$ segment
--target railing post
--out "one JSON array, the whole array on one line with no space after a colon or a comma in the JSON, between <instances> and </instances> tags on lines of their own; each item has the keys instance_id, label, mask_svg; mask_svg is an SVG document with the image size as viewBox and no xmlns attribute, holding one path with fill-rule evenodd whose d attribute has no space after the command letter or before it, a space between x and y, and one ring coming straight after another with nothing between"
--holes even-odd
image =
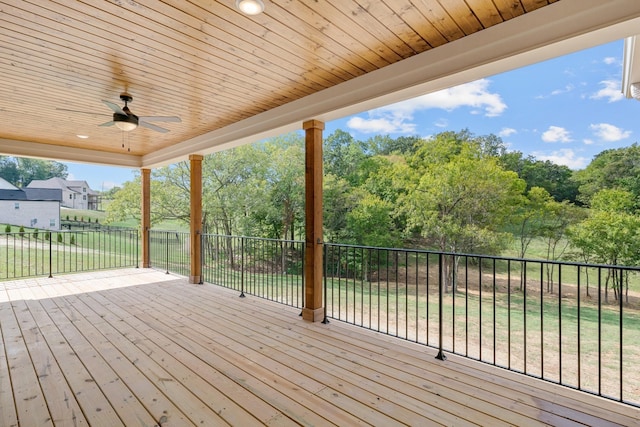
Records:
<instances>
[{"instance_id":1,"label":"railing post","mask_svg":"<svg viewBox=\"0 0 640 427\"><path fill-rule=\"evenodd\" d=\"M327 316L327 264L328 266L327 257L327 246L326 243L323 247L323 262L324 266L323 271L323 298L324 318L321 323L326 324L330 323Z\"/></svg>"},{"instance_id":2,"label":"railing post","mask_svg":"<svg viewBox=\"0 0 640 427\"><path fill-rule=\"evenodd\" d=\"M244 298L245 297L244 290L244 281L245 283L244 274L245 265L244 262L244 237L240 237L240 241L241 245L240 244L241 258L241 291L240 298Z\"/></svg>"},{"instance_id":3,"label":"railing post","mask_svg":"<svg viewBox=\"0 0 640 427\"><path fill-rule=\"evenodd\" d=\"M439 272L438 276L439 278L438 282L439 290L438 294L439 296L439 335L439 350L436 358L443 361L447 359L443 351L443 283L443 256L442 252L439 256Z\"/></svg>"},{"instance_id":4,"label":"railing post","mask_svg":"<svg viewBox=\"0 0 640 427\"><path fill-rule=\"evenodd\" d=\"M49 231L49 278L51 278L53 277L52 272L52 233L53 232Z\"/></svg>"},{"instance_id":5,"label":"railing post","mask_svg":"<svg viewBox=\"0 0 640 427\"><path fill-rule=\"evenodd\" d=\"M168 230L165 234L165 243L166 241L165 248L165 256L166 256L165 260L166 272L165 274L170 274L169 269L169 232Z\"/></svg>"}]
</instances>

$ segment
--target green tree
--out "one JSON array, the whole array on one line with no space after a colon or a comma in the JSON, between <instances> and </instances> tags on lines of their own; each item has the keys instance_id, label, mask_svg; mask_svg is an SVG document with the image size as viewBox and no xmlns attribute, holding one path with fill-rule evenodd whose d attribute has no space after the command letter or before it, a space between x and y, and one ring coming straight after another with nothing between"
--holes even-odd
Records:
<instances>
[{"instance_id":1,"label":"green tree","mask_svg":"<svg viewBox=\"0 0 640 427\"><path fill-rule=\"evenodd\" d=\"M635 197L628 191L620 189L604 189L594 194L591 199L592 208L588 217L578 224L570 228L568 235L573 246L577 247L584 253L592 256L595 262L612 265L637 265L640 261L640 217L636 214L635 203ZM609 284L613 289L615 298L622 298L622 289L625 288L625 294L628 303L628 273L609 269L605 282L605 301L608 301Z\"/></svg>"},{"instance_id":2,"label":"green tree","mask_svg":"<svg viewBox=\"0 0 640 427\"><path fill-rule=\"evenodd\" d=\"M324 140L323 145L323 168L325 174L329 174L346 179L352 185L357 185L358 176L357 173L360 163L368 157L365 151L364 143L356 140L348 133L341 130L337 130Z\"/></svg>"},{"instance_id":3,"label":"green tree","mask_svg":"<svg viewBox=\"0 0 640 427\"><path fill-rule=\"evenodd\" d=\"M592 162L584 169L576 172L574 178L579 186L579 200L585 204L589 205L593 196L601 190L606 189L614 189L618 188L629 191L635 198L637 204L640 199L640 146L635 143L628 147L606 150L596 155Z\"/></svg>"},{"instance_id":4,"label":"green tree","mask_svg":"<svg viewBox=\"0 0 640 427\"><path fill-rule=\"evenodd\" d=\"M503 170L495 157L483 155L481 146L474 141L464 141L465 133L458 134L444 133L436 136L422 145L408 163L411 167L408 175L409 181L401 184L409 190L398 200L406 216L408 229L419 233L426 241L432 242L440 251L496 253L504 247L508 239L507 234L501 231L510 214L521 202L525 184L514 172ZM446 261L443 283L446 291L453 275L454 263Z\"/></svg>"},{"instance_id":5,"label":"green tree","mask_svg":"<svg viewBox=\"0 0 640 427\"><path fill-rule=\"evenodd\" d=\"M526 181L527 185L527 190L537 187L544 188L555 200L560 202L566 200L573 203L575 202L578 194L578 184L573 178L574 172L566 166L562 165L558 165L552 162L536 160L533 156L524 157L522 153L518 151L505 152L499 156L500 162L507 170L511 170L517 173L520 178Z\"/></svg>"},{"instance_id":6,"label":"green tree","mask_svg":"<svg viewBox=\"0 0 640 427\"><path fill-rule=\"evenodd\" d=\"M33 180L45 180L54 177L58 177L66 179L68 175L67 166L61 163L53 161L29 158L11 157L2 156L0 159L0 176L12 184L18 187L22 187L26 186Z\"/></svg>"}]
</instances>

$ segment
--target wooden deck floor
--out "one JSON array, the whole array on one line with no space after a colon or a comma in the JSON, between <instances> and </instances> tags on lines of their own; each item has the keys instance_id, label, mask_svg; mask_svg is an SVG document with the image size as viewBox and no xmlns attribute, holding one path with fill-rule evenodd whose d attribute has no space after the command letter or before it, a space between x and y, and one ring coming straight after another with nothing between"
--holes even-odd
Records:
<instances>
[{"instance_id":1,"label":"wooden deck floor","mask_svg":"<svg viewBox=\"0 0 640 427\"><path fill-rule=\"evenodd\" d=\"M452 355L445 363L434 359L434 350L335 321L328 325L307 323L298 316L299 310L253 297L239 298L236 292L209 285L189 285L186 279L151 270L129 269L0 283L0 426L106 426L313 425L448 426L621 425L640 425L640 410Z\"/></svg>"}]
</instances>

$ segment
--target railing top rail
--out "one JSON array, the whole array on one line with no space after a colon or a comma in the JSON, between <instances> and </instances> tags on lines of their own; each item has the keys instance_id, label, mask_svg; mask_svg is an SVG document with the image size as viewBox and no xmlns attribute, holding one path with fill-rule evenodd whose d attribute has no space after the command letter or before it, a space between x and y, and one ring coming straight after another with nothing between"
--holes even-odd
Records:
<instances>
[{"instance_id":1,"label":"railing top rail","mask_svg":"<svg viewBox=\"0 0 640 427\"><path fill-rule=\"evenodd\" d=\"M466 253L447 252L410 248L393 248L383 247L365 246L324 242L325 246L341 247L359 249L376 250L398 252L406 252L433 255L439 255L463 257L478 258L492 260L532 263L539 263L570 266L580 267L601 268L612 268L640 272L640 266L631 266L587 263L568 261L551 260L524 258L511 257Z\"/></svg>"}]
</instances>

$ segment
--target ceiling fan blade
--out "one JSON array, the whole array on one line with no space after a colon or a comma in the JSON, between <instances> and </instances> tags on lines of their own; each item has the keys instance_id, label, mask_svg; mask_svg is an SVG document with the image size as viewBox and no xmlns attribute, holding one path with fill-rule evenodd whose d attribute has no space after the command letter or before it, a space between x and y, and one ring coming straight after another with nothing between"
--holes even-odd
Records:
<instances>
[{"instance_id":1,"label":"ceiling fan blade","mask_svg":"<svg viewBox=\"0 0 640 427\"><path fill-rule=\"evenodd\" d=\"M112 126L116 123L113 121L108 121L110 122L106 122L99 125L97 126L103 127Z\"/></svg>"},{"instance_id":2,"label":"ceiling fan blade","mask_svg":"<svg viewBox=\"0 0 640 427\"><path fill-rule=\"evenodd\" d=\"M139 116L139 120L142 121L150 122L154 121L167 122L181 122L181 121L180 117L174 116Z\"/></svg>"},{"instance_id":3,"label":"ceiling fan blade","mask_svg":"<svg viewBox=\"0 0 640 427\"><path fill-rule=\"evenodd\" d=\"M143 121L139 120L139 126L147 128L158 132L165 133L169 132L169 130L150 123Z\"/></svg>"},{"instance_id":4,"label":"ceiling fan blade","mask_svg":"<svg viewBox=\"0 0 640 427\"><path fill-rule=\"evenodd\" d=\"M116 113L127 116L127 114L121 107L116 104L106 100L103 100L101 101Z\"/></svg>"}]
</instances>

